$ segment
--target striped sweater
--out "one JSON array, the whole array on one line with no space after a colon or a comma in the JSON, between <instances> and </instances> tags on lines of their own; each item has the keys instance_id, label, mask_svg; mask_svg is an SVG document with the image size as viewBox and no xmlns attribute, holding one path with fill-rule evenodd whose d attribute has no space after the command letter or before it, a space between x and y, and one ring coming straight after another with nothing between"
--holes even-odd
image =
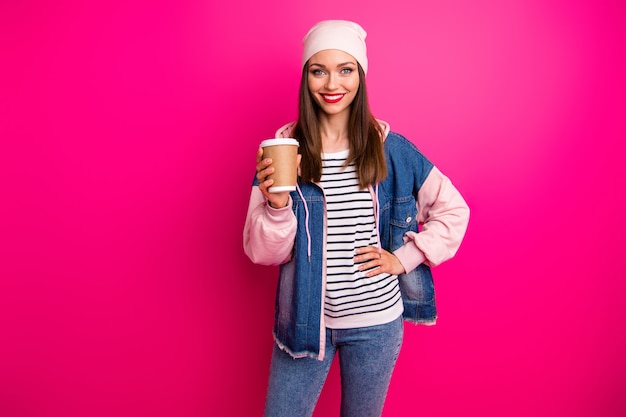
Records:
<instances>
[{"instance_id":1,"label":"striped sweater","mask_svg":"<svg viewBox=\"0 0 626 417\"><path fill-rule=\"evenodd\" d=\"M402 314L403 309L397 276L383 273L370 277L363 276L366 271L358 271L358 264L354 263L355 249L364 246L377 246L378 242L372 197L368 190L359 188L356 172L354 165L344 166L349 150L339 152L322 154L323 169L320 184L326 196L327 212L327 276L325 296L325 321L328 328L355 328L382 324L392 321Z\"/></svg>"}]
</instances>

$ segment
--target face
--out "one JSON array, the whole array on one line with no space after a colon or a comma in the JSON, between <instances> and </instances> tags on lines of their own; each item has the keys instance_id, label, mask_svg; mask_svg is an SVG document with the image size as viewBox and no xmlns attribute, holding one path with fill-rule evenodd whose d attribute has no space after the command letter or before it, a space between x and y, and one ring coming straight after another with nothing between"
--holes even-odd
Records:
<instances>
[{"instance_id":1,"label":"face","mask_svg":"<svg viewBox=\"0 0 626 417\"><path fill-rule=\"evenodd\" d=\"M356 96L359 86L359 78L357 60L349 54L338 50L322 50L313 55L308 62L308 85L310 93L323 111L328 115L349 114L351 104Z\"/></svg>"}]
</instances>

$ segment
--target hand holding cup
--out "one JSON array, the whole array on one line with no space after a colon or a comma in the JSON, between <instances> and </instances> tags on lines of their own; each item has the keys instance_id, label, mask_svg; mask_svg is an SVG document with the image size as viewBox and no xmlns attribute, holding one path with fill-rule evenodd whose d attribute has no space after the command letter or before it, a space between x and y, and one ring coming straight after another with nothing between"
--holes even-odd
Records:
<instances>
[{"instance_id":1,"label":"hand holding cup","mask_svg":"<svg viewBox=\"0 0 626 417\"><path fill-rule=\"evenodd\" d=\"M297 140L289 138L277 138L263 141L257 153L257 179L259 182L259 187L271 206L275 208L281 208L287 206L289 199L289 192L296 189L297 174L301 156L297 152L298 148L298 144Z\"/></svg>"}]
</instances>

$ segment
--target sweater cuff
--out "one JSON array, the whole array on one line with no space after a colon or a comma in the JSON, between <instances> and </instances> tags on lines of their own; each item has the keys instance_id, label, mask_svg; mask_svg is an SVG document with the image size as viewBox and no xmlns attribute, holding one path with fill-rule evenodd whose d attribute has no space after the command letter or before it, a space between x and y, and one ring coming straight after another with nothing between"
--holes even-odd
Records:
<instances>
[{"instance_id":1,"label":"sweater cuff","mask_svg":"<svg viewBox=\"0 0 626 417\"><path fill-rule=\"evenodd\" d=\"M270 205L268 201L265 202L266 208L270 217L272 221L280 221L290 217L289 214L293 212L292 207L293 202L291 196L288 197L288 202L286 206L281 208L275 208Z\"/></svg>"},{"instance_id":2,"label":"sweater cuff","mask_svg":"<svg viewBox=\"0 0 626 417\"><path fill-rule=\"evenodd\" d=\"M411 240L393 252L405 269L405 273L408 273L414 269L418 266L426 261L426 258L424 254L415 244L413 240Z\"/></svg>"}]
</instances>

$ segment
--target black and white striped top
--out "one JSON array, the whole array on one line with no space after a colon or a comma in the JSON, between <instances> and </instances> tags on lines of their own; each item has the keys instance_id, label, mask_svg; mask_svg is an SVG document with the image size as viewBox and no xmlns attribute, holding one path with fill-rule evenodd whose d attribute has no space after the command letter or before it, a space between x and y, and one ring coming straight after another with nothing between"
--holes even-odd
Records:
<instances>
[{"instance_id":1,"label":"black and white striped top","mask_svg":"<svg viewBox=\"0 0 626 417\"><path fill-rule=\"evenodd\" d=\"M325 323L328 328L355 328L388 323L400 316L403 310L397 276L384 273L369 277L364 276L365 271L358 271L358 264L354 264L355 248L366 246L377 246L378 242L372 197L368 189L360 189L358 183L354 164L342 167L350 151L346 150L338 153L322 153L323 168L320 183L326 196L327 212L327 275L325 297Z\"/></svg>"}]
</instances>

